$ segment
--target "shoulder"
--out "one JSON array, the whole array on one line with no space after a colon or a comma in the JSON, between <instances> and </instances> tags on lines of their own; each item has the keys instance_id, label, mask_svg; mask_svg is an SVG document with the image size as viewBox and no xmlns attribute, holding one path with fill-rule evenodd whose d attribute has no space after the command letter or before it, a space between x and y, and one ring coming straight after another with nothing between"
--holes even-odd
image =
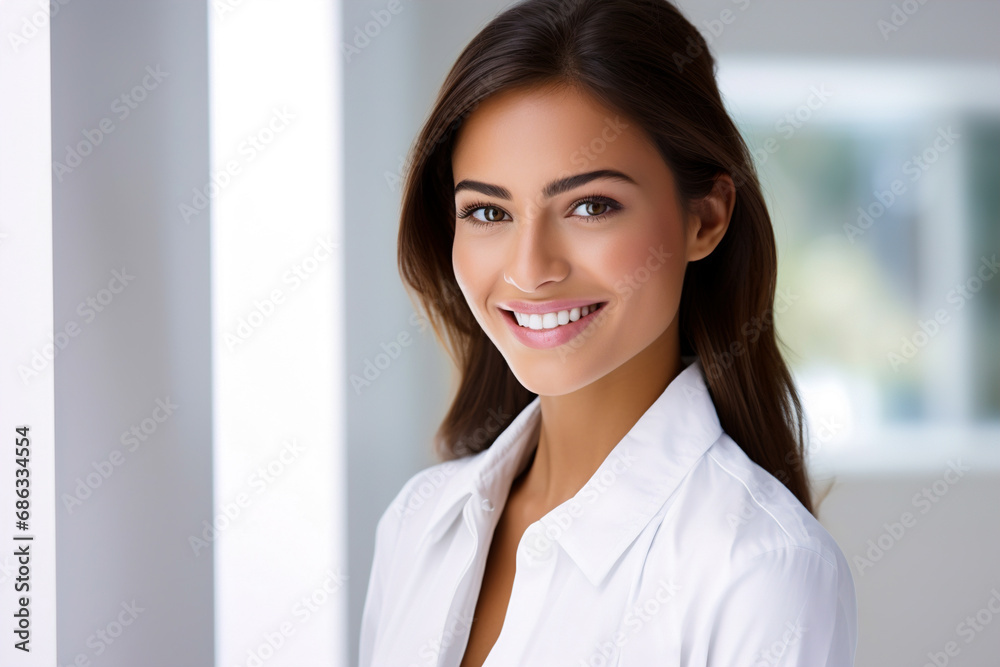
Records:
<instances>
[{"instance_id":1,"label":"shoulder","mask_svg":"<svg viewBox=\"0 0 1000 667\"><path fill-rule=\"evenodd\" d=\"M412 565L413 549L435 508L449 489L454 493L456 473L468 469L469 459L464 458L431 465L411 475L383 511L376 526L372 564L362 617L359 648L360 664L370 664L385 623L383 616L398 607L399 574Z\"/></svg>"},{"instance_id":2,"label":"shoulder","mask_svg":"<svg viewBox=\"0 0 1000 667\"><path fill-rule=\"evenodd\" d=\"M392 537L392 543L403 528L420 529L429 521L431 513L445 497L459 491L464 477L463 473L481 453L474 455L442 462L423 468L409 477L384 510L378 522L377 533Z\"/></svg>"},{"instance_id":3,"label":"shoulder","mask_svg":"<svg viewBox=\"0 0 1000 667\"><path fill-rule=\"evenodd\" d=\"M857 636L857 605L850 565L833 537L780 480L751 460L727 434L723 433L688 474L671 523L681 531L677 541L688 544L699 557L684 555L688 573L698 578L699 602L695 616L701 621L709 665L757 664L765 647L748 645L745 636L768 638L765 644L780 646L781 664L852 665Z\"/></svg>"},{"instance_id":4,"label":"shoulder","mask_svg":"<svg viewBox=\"0 0 1000 667\"><path fill-rule=\"evenodd\" d=\"M726 546L726 556L733 562L743 561L781 550L813 552L831 567L838 568L843 555L832 536L781 481L750 458L727 433L723 433L692 470L685 484L685 495L688 502L682 512L696 515L694 523L703 534L707 529L713 533L717 544Z\"/></svg>"},{"instance_id":5,"label":"shoulder","mask_svg":"<svg viewBox=\"0 0 1000 667\"><path fill-rule=\"evenodd\" d=\"M831 594L848 606L853 604L854 584L848 561L834 538L781 481L748 457L729 435L723 433L689 471L663 512L659 529L651 548L658 552L653 562L677 563L703 593L701 603L711 606L728 595L734 587L745 587L755 580L763 591L771 586L786 590L791 585L797 586L798 594ZM777 601L772 594L767 599Z\"/></svg>"}]
</instances>

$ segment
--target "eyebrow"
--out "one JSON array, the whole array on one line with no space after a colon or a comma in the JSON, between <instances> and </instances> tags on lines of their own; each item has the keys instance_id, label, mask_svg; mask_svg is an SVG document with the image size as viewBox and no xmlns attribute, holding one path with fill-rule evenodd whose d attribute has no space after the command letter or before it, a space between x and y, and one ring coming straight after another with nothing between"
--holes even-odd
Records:
<instances>
[{"instance_id":1,"label":"eyebrow","mask_svg":"<svg viewBox=\"0 0 1000 667\"><path fill-rule=\"evenodd\" d=\"M593 180L600 179L616 180L638 185L635 180L623 172L612 169L602 169L570 176L552 181L543 188L543 196L547 199L580 186ZM510 191L503 187L472 180L464 179L455 186L455 195L464 190L476 191L488 196L510 200L512 199Z\"/></svg>"}]
</instances>

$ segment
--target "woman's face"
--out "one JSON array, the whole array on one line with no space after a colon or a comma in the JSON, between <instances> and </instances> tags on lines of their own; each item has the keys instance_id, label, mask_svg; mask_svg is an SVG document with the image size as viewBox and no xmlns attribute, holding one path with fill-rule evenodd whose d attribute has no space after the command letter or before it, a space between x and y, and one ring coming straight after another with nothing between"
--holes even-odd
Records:
<instances>
[{"instance_id":1,"label":"woman's face","mask_svg":"<svg viewBox=\"0 0 1000 667\"><path fill-rule=\"evenodd\" d=\"M588 385L618 370L623 382L634 372L658 372L643 361L663 361L665 354L677 354L677 313L688 252L686 225L671 172L642 128L572 88L505 91L487 99L464 121L452 157L457 215L453 247L453 268L462 292L481 327L503 355L515 376L527 389L541 395L562 395ZM600 304L595 312L582 307Z\"/></svg>"}]
</instances>

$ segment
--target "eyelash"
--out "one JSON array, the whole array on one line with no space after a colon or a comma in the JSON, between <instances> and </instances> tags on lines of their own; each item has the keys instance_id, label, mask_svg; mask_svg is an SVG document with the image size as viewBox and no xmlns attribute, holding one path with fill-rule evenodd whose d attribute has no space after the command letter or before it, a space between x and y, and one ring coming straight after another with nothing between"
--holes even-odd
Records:
<instances>
[{"instance_id":1,"label":"eyelash","mask_svg":"<svg viewBox=\"0 0 1000 667\"><path fill-rule=\"evenodd\" d=\"M608 197L597 194L582 198L573 203L571 210L574 210L582 204L589 203L597 203L606 205L609 210L602 214L591 216L580 216L592 222L598 222L602 221L612 214L622 209L622 205ZM484 201L477 201L462 208L457 214L457 218L462 219L468 218L467 224L482 227L489 227L497 224L501 221L484 222L471 216L474 211L484 208L495 208L502 211L502 208Z\"/></svg>"}]
</instances>

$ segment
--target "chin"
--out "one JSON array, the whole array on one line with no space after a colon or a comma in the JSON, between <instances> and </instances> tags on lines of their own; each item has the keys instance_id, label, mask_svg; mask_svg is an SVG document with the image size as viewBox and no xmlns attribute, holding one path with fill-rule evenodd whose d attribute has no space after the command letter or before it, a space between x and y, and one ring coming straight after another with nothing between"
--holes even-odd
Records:
<instances>
[{"instance_id":1,"label":"chin","mask_svg":"<svg viewBox=\"0 0 1000 667\"><path fill-rule=\"evenodd\" d=\"M569 394L589 385L613 370L613 366L608 366L606 355L602 364L594 364L594 350L585 355L579 350L573 350L569 354L559 355L559 348L545 351L546 357L533 357L524 353L513 358L508 354L501 352L513 374L524 387L535 394L546 396L556 396Z\"/></svg>"}]
</instances>

